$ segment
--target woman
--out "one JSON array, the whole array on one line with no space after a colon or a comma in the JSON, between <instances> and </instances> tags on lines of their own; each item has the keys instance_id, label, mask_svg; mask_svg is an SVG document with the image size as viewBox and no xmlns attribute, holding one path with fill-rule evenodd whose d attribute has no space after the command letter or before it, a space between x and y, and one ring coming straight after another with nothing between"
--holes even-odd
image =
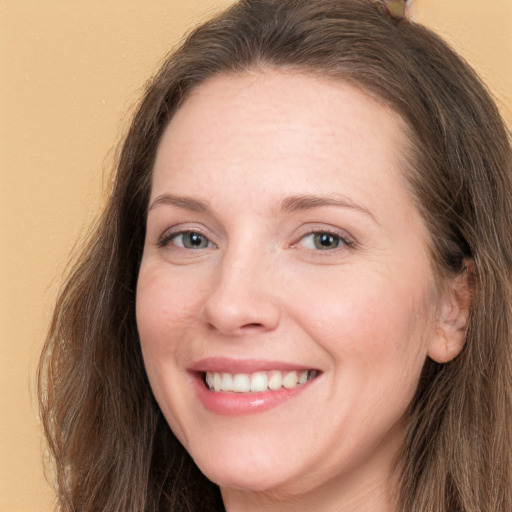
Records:
<instances>
[{"instance_id":1,"label":"woman","mask_svg":"<svg viewBox=\"0 0 512 512\"><path fill-rule=\"evenodd\" d=\"M371 0L244 0L197 29L165 63L148 87L122 149L114 188L106 210L61 293L42 360L40 378L42 416L56 465L61 510L229 510L339 510L444 512L503 511L512 509L510 421L511 366L512 162L510 142L496 107L473 71L436 36Z\"/></svg>"}]
</instances>

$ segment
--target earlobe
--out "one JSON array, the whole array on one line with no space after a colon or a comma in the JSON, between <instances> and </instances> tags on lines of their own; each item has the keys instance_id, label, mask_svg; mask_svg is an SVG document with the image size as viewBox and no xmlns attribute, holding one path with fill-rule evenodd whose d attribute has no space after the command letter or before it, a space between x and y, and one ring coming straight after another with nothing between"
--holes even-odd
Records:
<instances>
[{"instance_id":1,"label":"earlobe","mask_svg":"<svg viewBox=\"0 0 512 512\"><path fill-rule=\"evenodd\" d=\"M439 363L445 363L451 361L460 353L464 346L471 305L473 274L473 267L471 262L467 262L462 272L450 281L440 299L436 331L432 339L429 344L427 353L430 358Z\"/></svg>"}]
</instances>

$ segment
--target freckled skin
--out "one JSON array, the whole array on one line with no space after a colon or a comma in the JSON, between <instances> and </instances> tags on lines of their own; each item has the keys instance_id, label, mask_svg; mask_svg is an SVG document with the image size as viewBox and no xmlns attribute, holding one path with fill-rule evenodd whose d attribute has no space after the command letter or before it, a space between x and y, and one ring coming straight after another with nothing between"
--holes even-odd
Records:
<instances>
[{"instance_id":1,"label":"freckled skin","mask_svg":"<svg viewBox=\"0 0 512 512\"><path fill-rule=\"evenodd\" d=\"M430 345L437 342L436 313L438 307L423 223L402 183L400 167L406 141L399 117L350 84L269 70L246 74L216 77L198 88L177 113L163 135L156 158L150 203L163 194L194 199L207 207L203 212L173 204L158 204L149 210L146 242L137 288L137 319L144 359L153 392L172 430L188 450L202 471L220 486L228 510L343 510L388 511L389 472L402 439L405 411L412 398ZM306 391L282 405L261 413L226 417L207 411L194 394L188 367L205 356L281 361L322 371ZM302 195L329 196L337 193L361 208L332 205L282 211L284 199ZM163 233L200 232L209 242L201 249L185 248L180 234L160 245ZM310 233L326 231L351 242L327 251L315 247Z\"/></svg>"}]
</instances>

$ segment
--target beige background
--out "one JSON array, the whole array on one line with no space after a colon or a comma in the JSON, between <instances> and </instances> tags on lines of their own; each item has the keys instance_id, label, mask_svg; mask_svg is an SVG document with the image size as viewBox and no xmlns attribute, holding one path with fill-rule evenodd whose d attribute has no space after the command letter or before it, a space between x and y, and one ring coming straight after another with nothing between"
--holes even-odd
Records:
<instances>
[{"instance_id":1,"label":"beige background","mask_svg":"<svg viewBox=\"0 0 512 512\"><path fill-rule=\"evenodd\" d=\"M0 0L0 307L0 511L49 511L52 507L52 494L42 472L42 446L34 390L34 371L61 273L74 243L98 210L106 187L105 178L112 162L112 152L145 80L182 32L227 3L231 0ZM412 16L441 32L478 69L494 92L510 127L512 123L512 0L414 0Z\"/></svg>"}]
</instances>

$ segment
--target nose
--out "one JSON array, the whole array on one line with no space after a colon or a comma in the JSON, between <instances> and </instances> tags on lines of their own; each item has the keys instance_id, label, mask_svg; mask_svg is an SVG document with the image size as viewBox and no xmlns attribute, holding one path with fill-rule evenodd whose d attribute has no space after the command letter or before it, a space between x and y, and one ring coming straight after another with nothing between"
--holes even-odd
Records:
<instances>
[{"instance_id":1,"label":"nose","mask_svg":"<svg viewBox=\"0 0 512 512\"><path fill-rule=\"evenodd\" d=\"M248 257L243 256L237 257L225 257L220 265L220 269L214 277L211 289L204 306L204 314L207 322L218 331L226 335L235 336L241 336L246 334L270 331L276 329L281 319L281 308L277 299L277 285L275 277L275 270L267 259L256 256Z\"/></svg>"}]
</instances>

